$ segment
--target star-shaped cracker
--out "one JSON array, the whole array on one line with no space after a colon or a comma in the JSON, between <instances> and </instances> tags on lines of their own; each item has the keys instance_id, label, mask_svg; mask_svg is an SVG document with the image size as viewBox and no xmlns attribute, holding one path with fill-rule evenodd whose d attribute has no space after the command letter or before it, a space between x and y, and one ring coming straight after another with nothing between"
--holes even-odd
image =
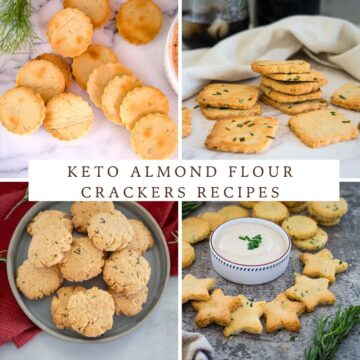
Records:
<instances>
[{"instance_id":1,"label":"star-shaped cracker","mask_svg":"<svg viewBox=\"0 0 360 360\"><path fill-rule=\"evenodd\" d=\"M215 279L208 278L204 279L199 279L192 275L188 273L182 281L182 302L183 304L190 300L206 301L210 298L209 291L213 289L216 283Z\"/></svg>"},{"instance_id":2,"label":"star-shaped cracker","mask_svg":"<svg viewBox=\"0 0 360 360\"><path fill-rule=\"evenodd\" d=\"M263 314L265 308L266 302L262 301L256 302L249 300L243 295L239 295L242 301L241 305L231 314L231 321L229 325L225 327L223 332L225 336L237 335L241 332L245 332L253 334L261 334L263 329L260 319Z\"/></svg>"},{"instance_id":3,"label":"star-shaped cracker","mask_svg":"<svg viewBox=\"0 0 360 360\"><path fill-rule=\"evenodd\" d=\"M266 303L264 312L264 316L266 320L265 327L267 333L273 332L277 330L284 329L297 332L301 329L301 324L299 316L304 313L305 309L305 305L301 302L295 301L290 301L284 293L281 293L276 296L276 298L270 302Z\"/></svg>"},{"instance_id":4,"label":"star-shaped cracker","mask_svg":"<svg viewBox=\"0 0 360 360\"><path fill-rule=\"evenodd\" d=\"M205 327L212 323L215 323L221 326L225 326L231 323L231 313L237 309L241 305L242 301L241 296L226 296L221 289L216 289L207 301L192 301L192 305L194 310L198 312L195 321L198 327Z\"/></svg>"},{"instance_id":5,"label":"star-shaped cracker","mask_svg":"<svg viewBox=\"0 0 360 360\"><path fill-rule=\"evenodd\" d=\"M349 265L344 261L339 260L334 258L331 252L327 249L324 249L315 254L304 253L300 255L300 259L304 264L303 274L310 277L315 278L322 277L328 279L332 284L335 280L335 274L346 271Z\"/></svg>"},{"instance_id":6,"label":"star-shaped cracker","mask_svg":"<svg viewBox=\"0 0 360 360\"><path fill-rule=\"evenodd\" d=\"M306 276L298 274L295 274L295 285L285 291L287 297L292 300L297 300L304 303L307 312L313 312L318 305L330 305L336 303L336 298L334 294L329 290L328 291L329 280L324 278L312 279Z\"/></svg>"}]
</instances>

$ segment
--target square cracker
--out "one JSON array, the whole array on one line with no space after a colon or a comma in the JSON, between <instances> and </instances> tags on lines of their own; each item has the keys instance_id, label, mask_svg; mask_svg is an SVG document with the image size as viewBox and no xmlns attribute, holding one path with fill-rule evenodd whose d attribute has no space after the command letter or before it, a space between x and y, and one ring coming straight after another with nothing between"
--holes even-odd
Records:
<instances>
[{"instance_id":1,"label":"square cracker","mask_svg":"<svg viewBox=\"0 0 360 360\"><path fill-rule=\"evenodd\" d=\"M259 98L264 104L269 105L287 114L292 115L296 115L307 112L321 109L327 107L327 101L323 99L305 101L297 103L281 103L274 100L264 94Z\"/></svg>"},{"instance_id":2,"label":"square cracker","mask_svg":"<svg viewBox=\"0 0 360 360\"><path fill-rule=\"evenodd\" d=\"M213 83L204 87L202 91L198 95L197 100L201 106L206 107L206 106L215 107L237 109L241 109L243 110L253 108L258 98L258 88L252 85L240 84Z\"/></svg>"},{"instance_id":3,"label":"square cracker","mask_svg":"<svg viewBox=\"0 0 360 360\"><path fill-rule=\"evenodd\" d=\"M274 90L287 94L294 95L299 95L311 93L320 89L320 83L316 81L312 82L289 82L276 80L263 76L261 79L261 84L269 87Z\"/></svg>"},{"instance_id":4,"label":"square cracker","mask_svg":"<svg viewBox=\"0 0 360 360\"><path fill-rule=\"evenodd\" d=\"M275 74L271 74L273 73L266 74L266 76L275 80L285 81L290 82L295 82L299 81L303 82L312 81L316 81L320 82L321 86L323 86L327 84L327 80L324 75L324 74L318 71L311 70L309 73L300 73L280 74L282 73Z\"/></svg>"},{"instance_id":5,"label":"square cracker","mask_svg":"<svg viewBox=\"0 0 360 360\"><path fill-rule=\"evenodd\" d=\"M287 60L283 61L261 60L255 60L251 65L252 71L263 74L274 73L281 73L285 74L294 73L306 73L310 72L310 64L303 60Z\"/></svg>"},{"instance_id":6,"label":"square cracker","mask_svg":"<svg viewBox=\"0 0 360 360\"><path fill-rule=\"evenodd\" d=\"M260 88L265 95L274 100L281 103L287 103L291 102L296 103L311 100L321 99L323 96L321 90L317 90L317 91L306 94L298 95L293 95L287 94L277 91L274 90L267 86L260 84Z\"/></svg>"},{"instance_id":7,"label":"square cracker","mask_svg":"<svg viewBox=\"0 0 360 360\"><path fill-rule=\"evenodd\" d=\"M256 103L252 108L244 110L236 109L229 109L210 107L201 107L201 111L202 113L207 119L212 120L231 119L245 117L249 116L260 115L262 112L260 104Z\"/></svg>"},{"instance_id":8,"label":"square cracker","mask_svg":"<svg viewBox=\"0 0 360 360\"><path fill-rule=\"evenodd\" d=\"M354 110L356 111L360 111L360 85L356 85L349 83L342 85L332 96L331 99L332 104L348 109Z\"/></svg>"},{"instance_id":9,"label":"square cracker","mask_svg":"<svg viewBox=\"0 0 360 360\"><path fill-rule=\"evenodd\" d=\"M327 109L323 110L318 110L291 117L288 124L292 132L306 145L312 148L320 147L339 142L354 139L358 137L358 131L356 127L352 122L339 112L332 109Z\"/></svg>"},{"instance_id":10,"label":"square cracker","mask_svg":"<svg viewBox=\"0 0 360 360\"><path fill-rule=\"evenodd\" d=\"M206 139L205 144L209 149L221 151L225 151L239 153L261 153L268 149L275 138L276 132L280 122L275 118L267 117L249 116L249 117L238 119L229 119L217 121Z\"/></svg>"}]
</instances>

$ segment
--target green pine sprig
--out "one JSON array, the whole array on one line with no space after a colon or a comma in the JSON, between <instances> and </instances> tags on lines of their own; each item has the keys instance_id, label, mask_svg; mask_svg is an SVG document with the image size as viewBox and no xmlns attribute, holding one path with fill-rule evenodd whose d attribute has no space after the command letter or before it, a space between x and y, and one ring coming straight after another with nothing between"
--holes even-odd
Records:
<instances>
[{"instance_id":1,"label":"green pine sprig","mask_svg":"<svg viewBox=\"0 0 360 360\"><path fill-rule=\"evenodd\" d=\"M0 3L0 51L4 54L15 54L23 45L31 49L37 37L30 19L31 14L33 10L31 4L31 0L2 0Z\"/></svg>"},{"instance_id":2,"label":"green pine sprig","mask_svg":"<svg viewBox=\"0 0 360 360\"><path fill-rule=\"evenodd\" d=\"M360 322L360 305L355 306L351 305L341 312L340 306L333 317L329 316L320 318L317 323L315 336L313 344L309 348L305 350L305 360L329 360L334 359L337 350L342 340L347 337L354 326Z\"/></svg>"}]
</instances>

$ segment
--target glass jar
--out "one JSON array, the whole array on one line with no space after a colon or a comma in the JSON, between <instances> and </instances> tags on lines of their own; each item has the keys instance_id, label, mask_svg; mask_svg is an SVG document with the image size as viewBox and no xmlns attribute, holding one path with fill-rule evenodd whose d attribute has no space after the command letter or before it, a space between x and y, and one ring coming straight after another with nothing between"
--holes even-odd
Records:
<instances>
[{"instance_id":1,"label":"glass jar","mask_svg":"<svg viewBox=\"0 0 360 360\"><path fill-rule=\"evenodd\" d=\"M255 5L255 20L256 26L266 25L283 18L294 15L315 15L320 13L320 0L313 0L309 1L299 0L256 0Z\"/></svg>"},{"instance_id":2,"label":"glass jar","mask_svg":"<svg viewBox=\"0 0 360 360\"><path fill-rule=\"evenodd\" d=\"M184 44L191 48L209 47L214 45L221 40L242 30L248 29L249 25L249 21L248 0L183 0L182 26L183 26L182 36Z\"/></svg>"}]
</instances>

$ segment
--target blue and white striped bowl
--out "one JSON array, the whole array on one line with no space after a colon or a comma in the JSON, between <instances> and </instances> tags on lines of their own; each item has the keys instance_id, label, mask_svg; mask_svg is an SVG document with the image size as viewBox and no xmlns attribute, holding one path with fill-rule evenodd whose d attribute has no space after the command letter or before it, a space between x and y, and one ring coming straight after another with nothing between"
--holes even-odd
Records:
<instances>
[{"instance_id":1,"label":"blue and white striped bowl","mask_svg":"<svg viewBox=\"0 0 360 360\"><path fill-rule=\"evenodd\" d=\"M212 264L217 273L218 273L223 277L235 283L250 285L264 284L273 280L281 276L288 266L290 256L291 244L291 240L287 233L278 225L272 222L266 220L255 218L239 218L228 221L217 227L210 237L210 248ZM234 224L257 224L269 227L276 231L284 240L287 245L285 252L278 258L268 263L257 265L244 265L230 261L222 257L216 250L214 246L214 242L219 234L227 227Z\"/></svg>"}]
</instances>

